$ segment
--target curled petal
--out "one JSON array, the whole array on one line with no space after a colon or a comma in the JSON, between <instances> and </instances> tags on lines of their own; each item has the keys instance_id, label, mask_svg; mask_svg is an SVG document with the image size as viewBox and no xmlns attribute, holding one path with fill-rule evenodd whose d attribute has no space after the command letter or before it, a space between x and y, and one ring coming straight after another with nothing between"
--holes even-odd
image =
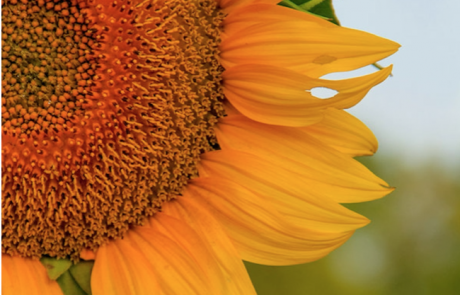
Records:
<instances>
[{"instance_id":1,"label":"curled petal","mask_svg":"<svg viewBox=\"0 0 460 295\"><path fill-rule=\"evenodd\" d=\"M233 67L225 71L222 76L224 81L224 93L233 106L244 115L256 121L268 124L295 127L310 125L323 120L325 109L329 107L341 109L351 107L360 101L372 87L386 79L391 72L391 66L366 76L341 80L327 80L312 78L294 71L274 66L251 64L246 64ZM317 87L323 87L339 91L334 97L327 99L319 99L311 94L310 90Z\"/></svg>"}]
</instances>

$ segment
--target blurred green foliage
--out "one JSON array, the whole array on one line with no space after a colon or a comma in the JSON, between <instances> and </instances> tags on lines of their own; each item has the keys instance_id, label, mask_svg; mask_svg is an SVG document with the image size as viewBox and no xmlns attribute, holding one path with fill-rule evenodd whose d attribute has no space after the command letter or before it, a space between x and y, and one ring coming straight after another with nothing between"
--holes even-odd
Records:
<instances>
[{"instance_id":1,"label":"blurred green foliage","mask_svg":"<svg viewBox=\"0 0 460 295\"><path fill-rule=\"evenodd\" d=\"M325 258L309 264L280 267L263 266L245 263L259 295L306 295L333 295L351 294L356 295L404 295L408 294L427 295L435 294L448 295L460 294L460 165L448 168L434 162L429 162L407 165L400 159L361 158L361 161L374 172L396 188L394 192L380 200L357 204L346 204L347 207L364 215L373 221L367 226L358 230L348 242Z\"/></svg>"}]
</instances>

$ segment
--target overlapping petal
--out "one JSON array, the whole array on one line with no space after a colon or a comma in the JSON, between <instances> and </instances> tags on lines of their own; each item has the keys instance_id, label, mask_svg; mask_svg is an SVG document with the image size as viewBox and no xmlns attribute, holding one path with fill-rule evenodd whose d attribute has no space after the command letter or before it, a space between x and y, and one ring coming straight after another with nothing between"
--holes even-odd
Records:
<instances>
[{"instance_id":1,"label":"overlapping petal","mask_svg":"<svg viewBox=\"0 0 460 295\"><path fill-rule=\"evenodd\" d=\"M217 262L222 274L220 274L216 271L213 277L214 280L220 281L220 290L223 290L222 294L255 294L255 291L250 280L240 256L219 222L196 201L196 197L191 197L188 191L184 197L179 197L177 201L173 201L166 204L163 208L164 213L179 219L184 220L198 234L202 241L199 247L205 247L212 254L213 260Z\"/></svg>"},{"instance_id":2,"label":"overlapping petal","mask_svg":"<svg viewBox=\"0 0 460 295\"><path fill-rule=\"evenodd\" d=\"M144 226L134 228L128 232L124 239L114 241L99 248L97 254L92 276L92 284L93 294L222 294L250 294L253 289L250 285L241 263L238 265L235 260L239 258L229 241L224 239L218 242L223 248L218 250L215 245L209 245L216 237L205 237L203 232L195 230L184 221L170 216L165 213L158 213ZM204 221L210 221L209 216L203 215L204 220L198 221L197 212L187 213L190 208L184 209L176 202L167 205L165 210L172 215L182 212L187 220L194 220L195 227L204 225ZM219 229L217 225L207 224L208 228L217 234ZM181 204L190 203L193 209L193 202L181 201ZM236 275L230 282L230 275Z\"/></svg>"},{"instance_id":3,"label":"overlapping petal","mask_svg":"<svg viewBox=\"0 0 460 295\"><path fill-rule=\"evenodd\" d=\"M329 73L354 70L376 62L396 52L400 45L395 42L361 31L337 26L325 21L291 9L267 5L256 5L243 8L227 17L224 38L220 46L221 52L221 62L226 69L236 65L251 63L270 65L288 68L315 78ZM258 13L259 8L268 14Z\"/></svg>"},{"instance_id":4,"label":"overlapping petal","mask_svg":"<svg viewBox=\"0 0 460 295\"><path fill-rule=\"evenodd\" d=\"M63 294L57 282L50 279L47 274L46 270L39 260L35 260L14 256L6 255L2 255L2 294L7 295L41 295L45 294L54 295L61 295Z\"/></svg>"},{"instance_id":5,"label":"overlapping petal","mask_svg":"<svg viewBox=\"0 0 460 295\"><path fill-rule=\"evenodd\" d=\"M156 271L149 260L147 261L144 254L139 249L134 246L132 240L125 241L120 239L107 244L99 248L97 254L91 277L91 288L94 295L98 295L111 294L115 295L130 294L166 294L161 290L157 280ZM144 251L151 251L147 247Z\"/></svg>"},{"instance_id":6,"label":"overlapping petal","mask_svg":"<svg viewBox=\"0 0 460 295\"><path fill-rule=\"evenodd\" d=\"M224 163L228 162L237 169L253 174L256 178L263 176L266 181L279 182L279 178L268 173L257 174L257 169L264 171L269 169L276 170L287 179L282 182L285 187L301 188L311 194L319 197L319 202L330 199L340 203L367 201L382 197L392 191L384 181L377 177L364 166L355 160L325 145L303 129L266 125L255 122L242 116L235 115L221 119L216 132L221 148L228 153L221 153L219 162ZM255 155L251 157L246 154L231 154L234 149ZM205 155L205 160L209 157L215 158L215 154Z\"/></svg>"},{"instance_id":7,"label":"overlapping petal","mask_svg":"<svg viewBox=\"0 0 460 295\"><path fill-rule=\"evenodd\" d=\"M377 151L378 145L377 139L368 127L358 119L345 111L332 108L326 110L324 118L319 123L300 128L298 129L317 139L323 143L345 154L352 156L359 156L372 155Z\"/></svg>"},{"instance_id":8,"label":"overlapping petal","mask_svg":"<svg viewBox=\"0 0 460 295\"><path fill-rule=\"evenodd\" d=\"M253 64L246 64L233 67L225 71L222 76L224 81L224 92L227 98L237 110L251 119L268 124L296 127L310 125L323 120L325 108L332 107L341 109L351 107L361 100L371 88L385 80L391 72L391 66L382 70L362 77L340 80L328 80L312 78L288 69L272 66ZM339 91L334 97L327 99L321 99L312 95L309 91L317 87L323 87Z\"/></svg>"},{"instance_id":9,"label":"overlapping petal","mask_svg":"<svg viewBox=\"0 0 460 295\"><path fill-rule=\"evenodd\" d=\"M202 205L210 211L226 230L244 260L262 264L275 265L287 265L307 262L319 259L342 244L351 234L354 229L367 223L366 219L350 211L345 215L322 208L310 206L309 210L304 210L308 205L303 203L301 207L303 215L302 219L280 213L278 209L283 206L281 199L286 196L289 200L293 199L281 191L265 187L256 180L247 180L242 176L236 180L232 175L227 178L222 177L228 170L209 170L213 177L195 179L188 187L187 192L191 192ZM320 221L314 219L324 219Z\"/></svg>"},{"instance_id":10,"label":"overlapping petal","mask_svg":"<svg viewBox=\"0 0 460 295\"><path fill-rule=\"evenodd\" d=\"M358 156L365 156L374 154L378 148L378 142L372 131L363 123L358 119L345 111L331 108L325 110L323 119L318 123L303 127L298 128L299 131L306 132L309 136L314 137L326 145L342 153L353 157ZM242 115L236 108L227 101L225 104L225 110L228 116Z\"/></svg>"}]
</instances>

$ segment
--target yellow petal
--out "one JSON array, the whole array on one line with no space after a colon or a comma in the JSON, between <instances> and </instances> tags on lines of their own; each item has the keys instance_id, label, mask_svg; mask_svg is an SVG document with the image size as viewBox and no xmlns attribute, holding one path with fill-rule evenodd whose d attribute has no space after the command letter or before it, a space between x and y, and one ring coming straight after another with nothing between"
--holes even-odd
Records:
<instances>
[{"instance_id":1,"label":"yellow petal","mask_svg":"<svg viewBox=\"0 0 460 295\"><path fill-rule=\"evenodd\" d=\"M123 240L116 240L103 246L98 249L94 266L92 271L91 280L91 287L93 295L100 295L111 294L115 295L134 294L144 295L145 294L165 294L160 288L156 280L156 274L155 270L145 258L143 253L128 243Z\"/></svg>"},{"instance_id":2,"label":"yellow petal","mask_svg":"<svg viewBox=\"0 0 460 295\"><path fill-rule=\"evenodd\" d=\"M257 3L263 3L268 4L275 5L280 1L276 0L217 0L218 5L227 13L230 13L236 9L252 4Z\"/></svg>"},{"instance_id":3,"label":"yellow petal","mask_svg":"<svg viewBox=\"0 0 460 295\"><path fill-rule=\"evenodd\" d=\"M96 256L95 251L94 251L90 249L83 249L80 253L80 258L86 260L94 260Z\"/></svg>"},{"instance_id":4,"label":"yellow petal","mask_svg":"<svg viewBox=\"0 0 460 295\"><path fill-rule=\"evenodd\" d=\"M182 220L192 227L202 240L200 247L206 247L211 254L214 261L218 262L221 274L214 270L212 281L219 281L221 294L256 294L240 256L233 245L231 241L218 222L212 215L203 208L192 198L188 196L191 193L185 192L183 197L179 197L178 200L166 203L163 208L163 213Z\"/></svg>"},{"instance_id":5,"label":"yellow petal","mask_svg":"<svg viewBox=\"0 0 460 295\"><path fill-rule=\"evenodd\" d=\"M196 178L189 185L188 190L194 198L210 211L226 230L244 260L262 264L275 265L285 265L302 263L311 261L321 258L340 245L351 235L352 231L339 232L335 231L317 230L316 223L306 221L296 224L290 222L294 219L281 214L277 211L278 205L274 203L270 195L259 195L254 192L254 186L250 183L250 190L236 183L220 177ZM306 214L306 218L311 217Z\"/></svg>"},{"instance_id":6,"label":"yellow petal","mask_svg":"<svg viewBox=\"0 0 460 295\"><path fill-rule=\"evenodd\" d=\"M226 152L221 154L211 153L204 155L204 159L212 159L222 165L234 168L245 173L276 183L282 183L287 189L292 188L301 189L307 193L317 196L320 200L330 199L340 203L367 201L382 197L392 191L388 184L376 176L363 165L346 155L326 146L307 133L297 128L291 128L261 124L248 119L243 116L233 116L220 119L216 133L221 149ZM280 174L287 179L282 182L278 180L276 174ZM234 152L236 150L247 152L239 154ZM265 171L259 174L258 170ZM203 165L208 165L206 161Z\"/></svg>"},{"instance_id":7,"label":"yellow petal","mask_svg":"<svg viewBox=\"0 0 460 295\"><path fill-rule=\"evenodd\" d=\"M207 247L203 247L204 243L192 228L183 220L176 219L165 214L157 214L150 219L150 225L156 231L157 235L162 235L168 238L170 242L159 246L156 239L155 240L144 238L150 244L155 247L157 252L164 260L165 265L168 264L175 268L169 273L165 273L161 274L160 281L163 285L163 289L167 290L165 294L221 294L218 283L222 278L215 279L217 276L221 275L218 271L218 266ZM152 255L149 250L148 253L152 262L158 263L157 255ZM136 233L142 233L140 227Z\"/></svg>"},{"instance_id":8,"label":"yellow petal","mask_svg":"<svg viewBox=\"0 0 460 295\"><path fill-rule=\"evenodd\" d=\"M371 88L384 80L391 72L391 66L380 71L361 77L336 81L311 78L291 70L273 66L246 64L230 68L223 73L224 93L235 108L249 118L267 124L299 127L313 124L322 120L324 111L327 107L341 108L348 108L359 102ZM318 99L308 91L317 87L325 87L339 92L334 97L327 99Z\"/></svg>"},{"instance_id":9,"label":"yellow petal","mask_svg":"<svg viewBox=\"0 0 460 295\"><path fill-rule=\"evenodd\" d=\"M319 77L329 73L354 70L376 62L396 52L400 45L390 40L382 38L366 32L337 26L323 25L319 22L302 20L262 22L254 25L249 25L253 21L253 12L246 15L250 19L248 27L244 28L245 22L240 21L233 24L229 24L220 47L221 53L221 63L226 69L239 64L253 63L290 68L313 77ZM246 14L241 14L240 18L245 18Z\"/></svg>"},{"instance_id":10,"label":"yellow petal","mask_svg":"<svg viewBox=\"0 0 460 295\"><path fill-rule=\"evenodd\" d=\"M212 248L207 245L208 241L202 238L200 234L193 230L181 216L179 216L180 220L164 214L150 219L150 225L161 233L175 241L184 251L191 258L193 258L195 271L210 289L208 290L209 294L228 294L229 290L236 287L226 280L225 274L221 272L221 268L218 262L215 258L217 253ZM179 289L171 290L171 294L184 294L186 289L185 287L183 290Z\"/></svg>"},{"instance_id":11,"label":"yellow petal","mask_svg":"<svg viewBox=\"0 0 460 295\"><path fill-rule=\"evenodd\" d=\"M326 110L323 120L316 124L300 128L302 130L311 136L314 137L323 143L345 154L347 154L353 157L356 156L372 155L377 151L378 145L377 140L371 130L364 124L361 121L345 111L331 108Z\"/></svg>"},{"instance_id":12,"label":"yellow petal","mask_svg":"<svg viewBox=\"0 0 460 295\"><path fill-rule=\"evenodd\" d=\"M98 249L92 276L92 287L95 295L106 294L224 294L219 283L223 279L216 276L221 275L219 268L208 247L203 247L203 240L183 221L169 216L163 213L157 213L146 226L135 227L129 231L123 239L116 240Z\"/></svg>"},{"instance_id":13,"label":"yellow petal","mask_svg":"<svg viewBox=\"0 0 460 295\"><path fill-rule=\"evenodd\" d=\"M50 279L47 274L45 267L41 264L39 260L35 260L2 254L2 294L7 295L41 295L45 294L54 295L61 295L63 294L57 282Z\"/></svg>"},{"instance_id":14,"label":"yellow petal","mask_svg":"<svg viewBox=\"0 0 460 295\"><path fill-rule=\"evenodd\" d=\"M237 9L233 11L225 18L223 23L224 27L223 33L227 36L239 33L241 34L245 34L244 30L253 25L263 23L270 23L291 21L296 20L300 20L317 23L323 27L335 27L335 25L327 21L313 15L277 5L273 5L261 3L249 5Z\"/></svg>"}]
</instances>

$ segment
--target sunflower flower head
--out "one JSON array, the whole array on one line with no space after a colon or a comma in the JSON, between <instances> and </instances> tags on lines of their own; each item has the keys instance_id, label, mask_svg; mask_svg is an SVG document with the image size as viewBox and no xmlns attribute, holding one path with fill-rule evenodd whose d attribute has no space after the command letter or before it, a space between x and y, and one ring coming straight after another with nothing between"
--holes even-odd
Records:
<instances>
[{"instance_id":1,"label":"sunflower flower head","mask_svg":"<svg viewBox=\"0 0 460 295\"><path fill-rule=\"evenodd\" d=\"M276 1L228 0L72 0L68 1L34 0L9 0L2 5L2 263L5 294L30 294L31 289L12 280L17 276L34 282L37 292L53 294L61 292L54 280L71 275L74 266L86 267L80 259L95 260L89 286L75 279L84 292L98 294L249 294L254 292L240 259L274 266L314 261L346 242L354 230L368 223L367 219L343 207L340 203L365 201L381 197L391 191L387 184L352 158L357 155L370 155L376 151L376 139L363 124L343 110L357 104L372 87L384 80L392 72L390 67L366 76L336 81L325 80L320 77L332 72L353 70L375 62L395 52L399 44L364 32L343 28L314 16L276 5ZM63 271L53 276L38 261L55 257L64 261ZM338 94L328 99L318 99L310 91L317 87L333 88Z\"/></svg>"}]
</instances>

